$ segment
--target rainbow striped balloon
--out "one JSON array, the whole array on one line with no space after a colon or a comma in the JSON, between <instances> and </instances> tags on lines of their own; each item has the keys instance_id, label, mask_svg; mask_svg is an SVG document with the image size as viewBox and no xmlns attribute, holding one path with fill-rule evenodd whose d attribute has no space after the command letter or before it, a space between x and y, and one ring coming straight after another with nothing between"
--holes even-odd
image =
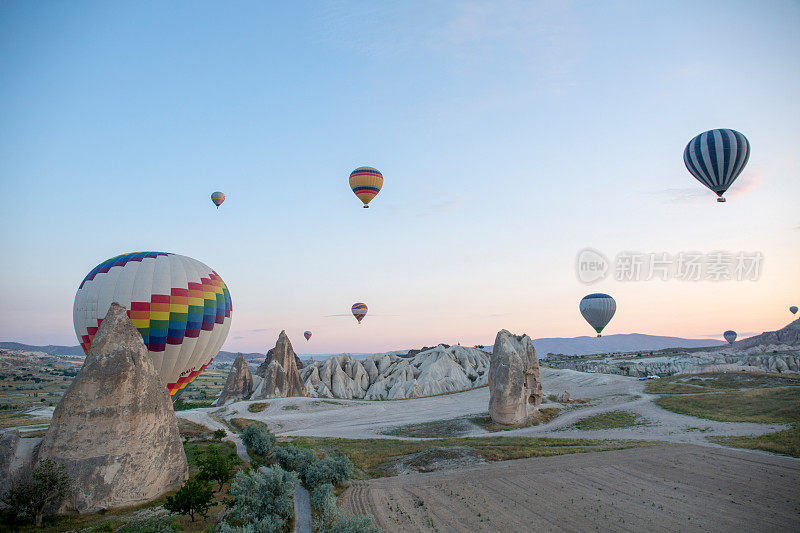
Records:
<instances>
[{"instance_id":1,"label":"rainbow striped balloon","mask_svg":"<svg viewBox=\"0 0 800 533\"><path fill-rule=\"evenodd\" d=\"M304 334L305 339L308 341L312 335L312 332L310 331L305 331Z\"/></svg>"},{"instance_id":2,"label":"rainbow striped balloon","mask_svg":"<svg viewBox=\"0 0 800 533\"><path fill-rule=\"evenodd\" d=\"M372 167L360 167L351 172L349 179L350 186L355 195L363 202L365 208L369 208L368 204L380 191L383 185L383 177L380 171Z\"/></svg>"},{"instance_id":3,"label":"rainbow striped balloon","mask_svg":"<svg viewBox=\"0 0 800 533\"><path fill-rule=\"evenodd\" d=\"M357 320L359 325L363 319L366 315L368 310L367 305L359 302L352 305L351 310L352 314Z\"/></svg>"},{"instance_id":4,"label":"rainbow striped balloon","mask_svg":"<svg viewBox=\"0 0 800 533\"><path fill-rule=\"evenodd\" d=\"M74 300L73 319L76 334L84 352L88 354L93 339L111 304L115 301L128 309L127 314L141 335L156 368L159 372L174 400L178 397L182 390L207 368L225 341L231 324L232 302L226 285L217 273L203 263L189 257L163 252L138 252L117 256L101 263L91 270L81 283Z\"/></svg>"}]
</instances>

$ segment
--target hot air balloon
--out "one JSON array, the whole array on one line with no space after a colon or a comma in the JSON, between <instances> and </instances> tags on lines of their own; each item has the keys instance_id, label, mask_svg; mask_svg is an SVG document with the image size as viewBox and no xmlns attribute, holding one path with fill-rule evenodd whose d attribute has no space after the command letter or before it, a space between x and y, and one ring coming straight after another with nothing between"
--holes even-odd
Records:
<instances>
[{"instance_id":1,"label":"hot air balloon","mask_svg":"<svg viewBox=\"0 0 800 533\"><path fill-rule=\"evenodd\" d=\"M729 129L714 129L698 135L689 142L684 151L684 163L691 174L699 181L718 195L718 203L727 201L722 196L743 170L749 159L750 147L749 143L745 136L737 131Z\"/></svg>"},{"instance_id":2,"label":"hot air balloon","mask_svg":"<svg viewBox=\"0 0 800 533\"><path fill-rule=\"evenodd\" d=\"M363 208L369 208L368 204L380 191L383 185L383 177L380 171L371 167L360 167L351 172L349 179L349 183L352 190L355 194L364 204Z\"/></svg>"},{"instance_id":3,"label":"hot air balloon","mask_svg":"<svg viewBox=\"0 0 800 533\"><path fill-rule=\"evenodd\" d=\"M735 341L737 337L737 333L735 331L729 330L724 332L723 336L728 343L732 345Z\"/></svg>"},{"instance_id":4,"label":"hot air balloon","mask_svg":"<svg viewBox=\"0 0 800 533\"><path fill-rule=\"evenodd\" d=\"M218 209L221 204L225 201L225 194L219 191L215 191L217 192L212 193L211 198L212 202L216 205Z\"/></svg>"},{"instance_id":5,"label":"hot air balloon","mask_svg":"<svg viewBox=\"0 0 800 533\"><path fill-rule=\"evenodd\" d=\"M796 314L798 311L798 307L796 306L791 306L789 309L792 314Z\"/></svg>"},{"instance_id":6,"label":"hot air balloon","mask_svg":"<svg viewBox=\"0 0 800 533\"><path fill-rule=\"evenodd\" d=\"M351 310L353 315L357 320L359 325L363 319L366 315L368 310L367 305L359 302L352 305Z\"/></svg>"},{"instance_id":7,"label":"hot air balloon","mask_svg":"<svg viewBox=\"0 0 800 533\"><path fill-rule=\"evenodd\" d=\"M612 297L606 294L598 293L585 296L581 301L579 307L581 313L586 320L597 332L597 337L601 337L601 333L604 328L610 321L614 315L616 310L616 302Z\"/></svg>"},{"instance_id":8,"label":"hot air balloon","mask_svg":"<svg viewBox=\"0 0 800 533\"><path fill-rule=\"evenodd\" d=\"M117 256L101 263L91 270L82 281L75 296L73 311L74 329L84 351L87 355L93 339L112 302L116 302L127 308L128 316L141 335L156 368L165 382L174 402L186 386L205 370L219 351L227 336L231 324L232 302L228 289L219 275L203 263L185 256L162 252L138 252Z\"/></svg>"},{"instance_id":9,"label":"hot air balloon","mask_svg":"<svg viewBox=\"0 0 800 533\"><path fill-rule=\"evenodd\" d=\"M312 335L312 332L310 331L305 331L304 334L305 339L308 341Z\"/></svg>"}]
</instances>

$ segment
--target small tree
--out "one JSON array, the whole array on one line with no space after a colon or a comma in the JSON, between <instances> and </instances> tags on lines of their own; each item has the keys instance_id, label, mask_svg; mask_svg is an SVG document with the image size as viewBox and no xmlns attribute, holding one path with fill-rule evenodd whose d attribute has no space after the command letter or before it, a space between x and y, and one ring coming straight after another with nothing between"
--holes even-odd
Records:
<instances>
[{"instance_id":1,"label":"small tree","mask_svg":"<svg viewBox=\"0 0 800 533\"><path fill-rule=\"evenodd\" d=\"M213 432L213 439L219 441L221 441L227 434L225 430L223 429L218 429Z\"/></svg>"},{"instance_id":2,"label":"small tree","mask_svg":"<svg viewBox=\"0 0 800 533\"><path fill-rule=\"evenodd\" d=\"M257 454L265 458L269 456L275 446L276 439L265 424L261 423L252 423L246 427L242 435L242 440L245 445L253 450Z\"/></svg>"},{"instance_id":3,"label":"small tree","mask_svg":"<svg viewBox=\"0 0 800 533\"><path fill-rule=\"evenodd\" d=\"M301 479L305 480L305 476L307 469L317 463L319 459L314 451L309 449L303 448L294 445L290 445L285 447L275 447L273 451L274 457L283 469L291 471L296 471L299 475Z\"/></svg>"},{"instance_id":4,"label":"small tree","mask_svg":"<svg viewBox=\"0 0 800 533\"><path fill-rule=\"evenodd\" d=\"M69 490L71 482L70 477L66 474L64 466L50 459L44 459L37 464L29 478L20 480L5 493L1 500L19 518L31 518L37 527L41 525L45 513L57 509L63 501Z\"/></svg>"},{"instance_id":5,"label":"small tree","mask_svg":"<svg viewBox=\"0 0 800 533\"><path fill-rule=\"evenodd\" d=\"M164 504L164 508L170 512L176 514L188 514L193 522L195 521L195 513L205 517L208 510L211 506L213 498L213 491L206 481L195 479L190 479L172 496L168 496Z\"/></svg>"},{"instance_id":6,"label":"small tree","mask_svg":"<svg viewBox=\"0 0 800 533\"><path fill-rule=\"evenodd\" d=\"M251 470L238 472L230 488L230 494L235 498L224 521L220 526L220 531L249 530L262 532L281 531L293 515L293 496L298 476L293 472L286 472L278 465L260 472Z\"/></svg>"},{"instance_id":7,"label":"small tree","mask_svg":"<svg viewBox=\"0 0 800 533\"><path fill-rule=\"evenodd\" d=\"M218 490L222 490L224 484L230 481L236 472L236 468L240 461L235 453L231 452L224 456L216 445L210 444L204 454L197 447L195 450L195 460L199 467L200 471L198 478L202 480L213 481L218 482Z\"/></svg>"},{"instance_id":8,"label":"small tree","mask_svg":"<svg viewBox=\"0 0 800 533\"><path fill-rule=\"evenodd\" d=\"M353 470L353 465L349 458L342 456L337 457L326 457L309 466L304 472L303 479L307 487L315 487L322 484L327 483L334 485L340 485L346 481L352 474Z\"/></svg>"}]
</instances>

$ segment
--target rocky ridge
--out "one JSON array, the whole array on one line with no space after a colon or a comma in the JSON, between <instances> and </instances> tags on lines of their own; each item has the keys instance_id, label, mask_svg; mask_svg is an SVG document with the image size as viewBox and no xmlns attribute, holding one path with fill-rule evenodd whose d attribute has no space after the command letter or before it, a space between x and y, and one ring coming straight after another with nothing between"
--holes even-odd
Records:
<instances>
[{"instance_id":1,"label":"rocky ridge","mask_svg":"<svg viewBox=\"0 0 800 533\"><path fill-rule=\"evenodd\" d=\"M347 354L330 357L324 361L316 361L301 370L300 375L310 396L319 397L369 399L373 400L414 398L469 389L487 384L488 376L489 354L476 348L440 345L418 353L410 358L392 354L373 354L360 361Z\"/></svg>"}]
</instances>

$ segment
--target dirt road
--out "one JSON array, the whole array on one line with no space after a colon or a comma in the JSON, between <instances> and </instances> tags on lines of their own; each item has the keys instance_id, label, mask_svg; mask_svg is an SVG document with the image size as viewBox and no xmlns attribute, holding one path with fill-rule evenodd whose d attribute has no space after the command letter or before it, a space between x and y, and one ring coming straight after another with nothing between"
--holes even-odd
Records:
<instances>
[{"instance_id":1,"label":"dirt road","mask_svg":"<svg viewBox=\"0 0 800 533\"><path fill-rule=\"evenodd\" d=\"M654 447L497 462L454 471L410 475L356 482L342 495L343 506L350 513L371 513L385 531L640 531L796 531L800 522L800 460L752 452L685 445L663 445Z\"/></svg>"}]
</instances>

